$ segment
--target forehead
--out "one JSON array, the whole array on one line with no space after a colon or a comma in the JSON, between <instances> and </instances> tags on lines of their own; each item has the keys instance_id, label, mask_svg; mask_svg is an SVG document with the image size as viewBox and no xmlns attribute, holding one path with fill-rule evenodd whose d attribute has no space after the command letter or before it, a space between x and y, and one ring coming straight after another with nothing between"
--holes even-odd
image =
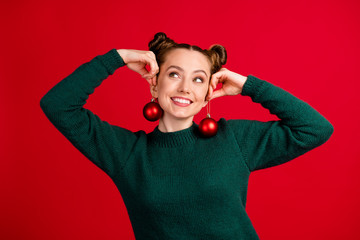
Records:
<instances>
[{"instance_id":1,"label":"forehead","mask_svg":"<svg viewBox=\"0 0 360 240\"><path fill-rule=\"evenodd\" d=\"M199 69L203 70L208 73L210 73L210 62L208 58L203 54L198 51L194 50L183 49L179 48L180 49L175 49L170 51L166 56L165 62L164 63L164 67L166 68L171 65L175 65L180 67L187 71L199 70Z\"/></svg>"}]
</instances>

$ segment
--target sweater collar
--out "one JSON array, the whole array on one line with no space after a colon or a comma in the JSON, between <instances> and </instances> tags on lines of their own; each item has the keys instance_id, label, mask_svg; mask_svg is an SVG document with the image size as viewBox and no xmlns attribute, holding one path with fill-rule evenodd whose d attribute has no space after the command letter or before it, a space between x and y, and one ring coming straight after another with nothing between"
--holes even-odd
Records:
<instances>
[{"instance_id":1,"label":"sweater collar","mask_svg":"<svg viewBox=\"0 0 360 240\"><path fill-rule=\"evenodd\" d=\"M198 126L194 121L191 127L181 130L173 132L161 132L157 126L149 135L150 144L153 144L162 147L174 147L189 143L194 143L198 137L199 136L198 127Z\"/></svg>"}]
</instances>

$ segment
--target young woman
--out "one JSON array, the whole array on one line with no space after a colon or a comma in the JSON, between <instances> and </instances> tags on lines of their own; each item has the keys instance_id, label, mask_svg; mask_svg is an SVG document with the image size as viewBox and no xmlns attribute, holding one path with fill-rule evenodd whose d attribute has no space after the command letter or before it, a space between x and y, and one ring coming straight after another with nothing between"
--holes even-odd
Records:
<instances>
[{"instance_id":1,"label":"young woman","mask_svg":"<svg viewBox=\"0 0 360 240\"><path fill-rule=\"evenodd\" d=\"M246 77L221 67L226 63L226 51L222 45L213 45L208 51L195 46L175 43L163 33L157 33L149 45L149 51L122 49L114 49L83 64L67 77L54 86L41 100L40 105L47 117L66 138L91 161L104 171L113 180L120 192L126 206L136 239L259 239L245 210L248 179L252 171L279 165L297 157L327 141L333 132L333 126L311 106L275 85L251 75ZM138 73L149 82L152 96L157 99L163 113L156 128L148 134L143 131L133 132L118 126L111 125L83 107L90 94L110 75L117 69L126 65L130 69ZM228 120L221 118L218 122L218 130L215 136L206 137L199 131L199 127L192 119L211 99L227 95L236 95L249 96L253 102L258 103L279 117L280 121ZM219 90L214 91L218 83L223 83ZM234 106L234 110L242 108Z\"/></svg>"}]
</instances>

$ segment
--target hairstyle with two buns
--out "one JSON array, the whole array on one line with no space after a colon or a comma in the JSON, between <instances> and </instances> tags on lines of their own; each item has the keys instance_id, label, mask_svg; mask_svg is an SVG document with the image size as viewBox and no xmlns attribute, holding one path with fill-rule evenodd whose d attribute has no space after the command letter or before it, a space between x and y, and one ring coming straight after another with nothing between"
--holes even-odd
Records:
<instances>
[{"instance_id":1,"label":"hairstyle with two buns","mask_svg":"<svg viewBox=\"0 0 360 240\"><path fill-rule=\"evenodd\" d=\"M154 52L159 68L165 61L167 53L174 49L181 48L198 51L205 55L209 60L211 64L211 69L210 71L211 75L215 73L221 69L223 65L225 65L227 61L227 53L225 47L219 44L215 44L209 47L209 49L202 49L195 45L191 45L184 43L177 43L171 39L167 37L165 33L161 32L155 33L154 39L149 42L148 46L150 51Z\"/></svg>"}]
</instances>

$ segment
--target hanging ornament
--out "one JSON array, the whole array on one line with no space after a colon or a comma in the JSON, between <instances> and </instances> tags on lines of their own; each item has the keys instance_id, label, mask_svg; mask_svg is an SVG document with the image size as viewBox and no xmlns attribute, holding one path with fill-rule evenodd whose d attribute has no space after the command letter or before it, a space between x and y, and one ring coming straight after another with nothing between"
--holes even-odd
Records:
<instances>
[{"instance_id":1,"label":"hanging ornament","mask_svg":"<svg viewBox=\"0 0 360 240\"><path fill-rule=\"evenodd\" d=\"M160 106L156 101L155 103L155 98L152 98L150 102L145 105L143 109L143 114L145 118L149 121L156 121L160 119L163 113L163 111Z\"/></svg>"},{"instance_id":2,"label":"hanging ornament","mask_svg":"<svg viewBox=\"0 0 360 240\"><path fill-rule=\"evenodd\" d=\"M218 130L218 125L216 121L212 118L210 116L210 100L207 106L207 108L208 114L207 112L207 117L202 120L199 125L199 130L204 137L210 137L215 136Z\"/></svg>"}]
</instances>

